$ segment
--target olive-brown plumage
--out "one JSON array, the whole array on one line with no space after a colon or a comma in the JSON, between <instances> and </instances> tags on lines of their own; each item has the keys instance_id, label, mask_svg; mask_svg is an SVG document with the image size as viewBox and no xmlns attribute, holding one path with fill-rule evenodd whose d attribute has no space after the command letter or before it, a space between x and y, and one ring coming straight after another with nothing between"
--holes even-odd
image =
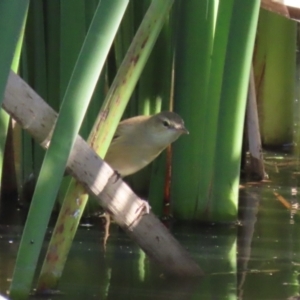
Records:
<instances>
[{"instance_id":1,"label":"olive-brown plumage","mask_svg":"<svg viewBox=\"0 0 300 300\"><path fill-rule=\"evenodd\" d=\"M111 144L105 157L105 161L122 176L126 176L135 173L150 163L170 144L179 138L180 134L188 134L188 132L184 125L184 122L180 116L173 112L166 111L150 116L138 116L124 120L119 125Z\"/></svg>"}]
</instances>

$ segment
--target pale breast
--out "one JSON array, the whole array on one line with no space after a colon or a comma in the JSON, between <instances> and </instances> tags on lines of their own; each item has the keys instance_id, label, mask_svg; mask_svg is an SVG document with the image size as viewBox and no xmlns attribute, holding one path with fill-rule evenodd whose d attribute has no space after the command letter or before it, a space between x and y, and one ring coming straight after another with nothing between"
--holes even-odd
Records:
<instances>
[{"instance_id":1,"label":"pale breast","mask_svg":"<svg viewBox=\"0 0 300 300\"><path fill-rule=\"evenodd\" d=\"M161 151L154 149L149 149L149 147L144 147L143 144L133 146L126 143L115 143L111 145L111 146L104 160L115 170L122 176L126 176L134 173L138 171L143 168L151 162L158 156Z\"/></svg>"}]
</instances>

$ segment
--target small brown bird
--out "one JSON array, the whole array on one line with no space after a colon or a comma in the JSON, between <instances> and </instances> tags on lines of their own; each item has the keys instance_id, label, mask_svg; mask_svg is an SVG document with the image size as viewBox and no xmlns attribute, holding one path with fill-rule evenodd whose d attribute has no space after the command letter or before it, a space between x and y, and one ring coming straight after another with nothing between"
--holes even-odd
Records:
<instances>
[{"instance_id":1,"label":"small brown bird","mask_svg":"<svg viewBox=\"0 0 300 300\"><path fill-rule=\"evenodd\" d=\"M117 129L104 160L116 171L123 177L134 173L143 168L151 162L170 144L179 138L180 134L189 134L188 130L185 128L183 119L177 113L166 111L150 116L137 116L121 121Z\"/></svg>"}]
</instances>

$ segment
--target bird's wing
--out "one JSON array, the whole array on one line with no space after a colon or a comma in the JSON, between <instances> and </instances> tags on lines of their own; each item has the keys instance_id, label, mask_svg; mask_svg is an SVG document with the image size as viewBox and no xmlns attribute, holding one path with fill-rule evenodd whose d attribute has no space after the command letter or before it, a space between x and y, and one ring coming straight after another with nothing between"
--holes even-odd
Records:
<instances>
[{"instance_id":1,"label":"bird's wing","mask_svg":"<svg viewBox=\"0 0 300 300\"><path fill-rule=\"evenodd\" d=\"M145 120L149 118L149 116L144 116L144 115L142 116L138 116L127 119L124 120L120 122L113 137L113 141L118 139L119 138L124 134L124 132L128 134L129 133L135 128L136 124L136 122L140 122Z\"/></svg>"}]
</instances>

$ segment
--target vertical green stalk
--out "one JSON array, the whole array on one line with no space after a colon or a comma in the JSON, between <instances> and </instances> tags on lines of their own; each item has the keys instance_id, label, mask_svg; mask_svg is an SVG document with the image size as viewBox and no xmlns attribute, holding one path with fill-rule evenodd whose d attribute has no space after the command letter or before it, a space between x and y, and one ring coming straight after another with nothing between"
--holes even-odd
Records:
<instances>
[{"instance_id":1,"label":"vertical green stalk","mask_svg":"<svg viewBox=\"0 0 300 300\"><path fill-rule=\"evenodd\" d=\"M15 73L18 73L19 67L20 65L21 53L23 45L25 30L27 21L28 5L24 16L21 30L18 41L16 47L12 63L11 68Z\"/></svg>"},{"instance_id":2,"label":"vertical green stalk","mask_svg":"<svg viewBox=\"0 0 300 300\"><path fill-rule=\"evenodd\" d=\"M85 20L85 1L81 0L65 0L60 2L60 69L60 90L61 100L65 96L65 92L72 74L74 67L83 44L86 33Z\"/></svg>"},{"instance_id":3,"label":"vertical green stalk","mask_svg":"<svg viewBox=\"0 0 300 300\"><path fill-rule=\"evenodd\" d=\"M209 220L209 215L206 214L210 206L209 198L210 199L211 186L213 179L213 173L216 148L220 101L223 79L225 75L224 72L225 60L229 34L234 0L221 0L219 4L214 39L213 49L211 59L211 63L207 95L207 105L205 110L206 114L205 119L205 138L203 142L203 156L200 158L201 162L201 176L199 179L199 187L195 212L195 218L198 220Z\"/></svg>"},{"instance_id":4,"label":"vertical green stalk","mask_svg":"<svg viewBox=\"0 0 300 300\"><path fill-rule=\"evenodd\" d=\"M28 7L29 1L27 0L4 0L0 2L0 28L1 36L0 41L1 45L0 49L0 107L1 107L2 102L8 76L12 63L15 51L20 35L22 27ZM0 108L0 182L1 183L3 163L5 144L8 127L9 120L9 116Z\"/></svg>"},{"instance_id":5,"label":"vertical green stalk","mask_svg":"<svg viewBox=\"0 0 300 300\"><path fill-rule=\"evenodd\" d=\"M213 221L235 221L237 217L238 194L240 170L241 150L246 103L251 65L260 4L259 0L248 1L240 0L235 0L232 15L231 25L225 63L223 83L220 104L220 110L217 141L215 152L214 177L212 188L211 201L208 213Z\"/></svg>"},{"instance_id":6,"label":"vertical green stalk","mask_svg":"<svg viewBox=\"0 0 300 300\"><path fill-rule=\"evenodd\" d=\"M258 26L257 38L254 59L254 70L256 86L261 138L264 145L271 146L279 146L283 144L292 142L293 128L293 107L295 84L296 41L297 31L297 26L296 22L270 12L261 9L260 17Z\"/></svg>"},{"instance_id":7,"label":"vertical green stalk","mask_svg":"<svg viewBox=\"0 0 300 300\"><path fill-rule=\"evenodd\" d=\"M0 192L2 189L2 175L4 171L4 160L5 146L8 132L9 122L9 116L1 107L0 110Z\"/></svg>"},{"instance_id":8,"label":"vertical green stalk","mask_svg":"<svg viewBox=\"0 0 300 300\"><path fill-rule=\"evenodd\" d=\"M1 37L0 58L0 64L1 68L0 77L0 104L2 104L3 99L3 95L5 90L7 79L11 66L13 59L15 51L19 38L25 16L27 12L28 6L29 1L23 0L2 0L0 3L0 25Z\"/></svg>"},{"instance_id":9,"label":"vertical green stalk","mask_svg":"<svg viewBox=\"0 0 300 300\"><path fill-rule=\"evenodd\" d=\"M46 99L47 91L47 82L46 59L45 30L44 8L42 0L35 1L31 1L29 7L27 24L26 33L26 40L29 51L27 52L29 63L31 67L29 68L30 74L30 83L37 93L44 99Z\"/></svg>"},{"instance_id":10,"label":"vertical green stalk","mask_svg":"<svg viewBox=\"0 0 300 300\"><path fill-rule=\"evenodd\" d=\"M107 60L106 65L100 75L96 86L89 106L81 127L80 130L80 135L85 139L87 139L90 132L97 117L99 111L104 100L105 96L105 84L107 65ZM90 0L85 0L85 21L86 31L89 27L97 7L99 1L95 0L89 1Z\"/></svg>"},{"instance_id":11,"label":"vertical green stalk","mask_svg":"<svg viewBox=\"0 0 300 300\"><path fill-rule=\"evenodd\" d=\"M202 171L201 161L204 159L203 152L205 140L205 130L206 106L210 103L206 97L210 66L210 59L212 50L213 40L216 1L183 0L177 2L178 6L176 11L177 29L176 33L175 66L174 105L174 110L182 116L185 121L186 127L190 131L190 135L181 138L172 145L173 152L172 157L172 178L171 187L172 213L176 218L188 220L193 220L198 202L199 181L206 175Z\"/></svg>"},{"instance_id":12,"label":"vertical green stalk","mask_svg":"<svg viewBox=\"0 0 300 300\"><path fill-rule=\"evenodd\" d=\"M296 145L295 149L294 147L294 152L299 162L300 156L300 128L299 124L300 120L299 121L300 111L300 101L298 100L294 105L294 122L298 124L295 131L294 130L294 135L293 140ZM299 52L296 61L296 76L295 95L295 99L300 99L300 57ZM300 43L300 24L298 24L297 33L298 31L297 41L298 46ZM299 172L299 165L297 169Z\"/></svg>"},{"instance_id":13,"label":"vertical green stalk","mask_svg":"<svg viewBox=\"0 0 300 300\"><path fill-rule=\"evenodd\" d=\"M85 27L88 29L94 16L94 14L97 8L99 1L100 0L84 0L85 4Z\"/></svg>"},{"instance_id":14,"label":"vertical green stalk","mask_svg":"<svg viewBox=\"0 0 300 300\"><path fill-rule=\"evenodd\" d=\"M8 135L6 139L5 153L4 164L3 166L5 174L1 181L1 177L0 175L0 181L3 185L2 196L4 189L10 195L17 195L20 190L21 182L22 178L21 173L21 166L22 148L21 144L22 134L20 126L13 120L9 117L9 124ZM12 63L11 68L17 74L19 67L21 54L21 50L23 45L24 35L26 25L27 15L27 9L25 14L22 27L16 48ZM5 119L7 115L3 110L2 113L5 113ZM8 199L11 200L11 197Z\"/></svg>"},{"instance_id":15,"label":"vertical green stalk","mask_svg":"<svg viewBox=\"0 0 300 300\"><path fill-rule=\"evenodd\" d=\"M37 183L27 220L22 237L10 290L11 297L17 299L22 299L28 296L31 286L37 262L50 216L61 181L69 155L76 138L85 113L97 81L123 14L126 7L127 3L122 0L117 1L103 0L99 4L78 59L66 92L55 127L49 148L46 154ZM71 217L75 219L81 214L75 214ZM64 232L66 238L70 232Z\"/></svg>"},{"instance_id":16,"label":"vertical green stalk","mask_svg":"<svg viewBox=\"0 0 300 300\"><path fill-rule=\"evenodd\" d=\"M60 62L64 63L60 59L60 18L56 17L60 15L60 4L66 1L54 0L49 1L44 1L45 11L45 22L46 32L45 41L47 45L46 50L47 76L48 81L47 97L47 101L51 106L54 110L59 111L60 101ZM82 44L84 40L80 39L80 47ZM69 52L73 52L68 48ZM72 15L74 12L72 9ZM77 55L80 52L76 52ZM70 13L67 14L70 15Z\"/></svg>"},{"instance_id":17,"label":"vertical green stalk","mask_svg":"<svg viewBox=\"0 0 300 300\"><path fill-rule=\"evenodd\" d=\"M22 130L21 135L22 143L21 141L22 146L21 161L22 161L21 170L22 174L21 175L21 188L25 187L24 186L24 182L28 179L30 175L33 171L33 140L29 134L26 131ZM21 77L27 82L29 82L29 65L30 67L28 56L27 54L28 50L28 44L26 41L26 37L29 33L28 32L28 13L27 15L27 19L24 40L23 45L21 53L21 61L19 71ZM19 199L22 201L24 199ZM22 194L21 196L20 198L22 198ZM22 185L23 182L23 187Z\"/></svg>"},{"instance_id":18,"label":"vertical green stalk","mask_svg":"<svg viewBox=\"0 0 300 300\"><path fill-rule=\"evenodd\" d=\"M122 62L131 43L135 33L136 29L134 25L135 14L134 13L134 5L137 3L133 1L130 1L128 5L127 9L120 25L120 27L116 36L114 43L114 51L116 63L116 67L119 68L122 63Z\"/></svg>"},{"instance_id":19,"label":"vertical green stalk","mask_svg":"<svg viewBox=\"0 0 300 300\"><path fill-rule=\"evenodd\" d=\"M44 11L43 0L37 0L35 1L30 1L26 29L25 40L27 49L26 53L29 66L28 71L29 76L28 78L28 82L42 98L47 100L47 88L48 84L47 77L46 52L45 33L45 26ZM37 176L39 172L44 156L44 152L38 144L33 143L33 165L32 163L34 175Z\"/></svg>"}]
</instances>

